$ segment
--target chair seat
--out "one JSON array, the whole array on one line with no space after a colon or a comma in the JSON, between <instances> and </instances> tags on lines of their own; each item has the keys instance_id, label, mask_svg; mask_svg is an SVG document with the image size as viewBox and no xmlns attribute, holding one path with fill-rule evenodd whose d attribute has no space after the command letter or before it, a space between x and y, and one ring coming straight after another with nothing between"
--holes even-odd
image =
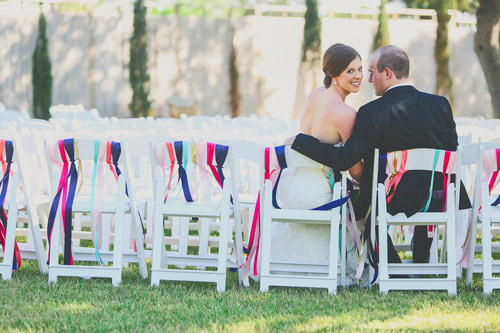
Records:
<instances>
[{"instance_id":1,"label":"chair seat","mask_svg":"<svg viewBox=\"0 0 500 333\"><path fill-rule=\"evenodd\" d=\"M167 202L163 207L163 215L170 215L190 217L205 217L216 218L221 216L220 202L180 202L173 202L171 203ZM230 209L229 215L232 216L234 210Z\"/></svg>"},{"instance_id":2,"label":"chair seat","mask_svg":"<svg viewBox=\"0 0 500 333\"><path fill-rule=\"evenodd\" d=\"M388 214L387 221L388 224L407 225L424 225L435 224L446 223L448 216L446 212L436 212L434 213L431 212L427 213L417 213L410 217L406 217L405 213L399 213L393 216Z\"/></svg>"},{"instance_id":3,"label":"chair seat","mask_svg":"<svg viewBox=\"0 0 500 333\"><path fill-rule=\"evenodd\" d=\"M89 210L90 205L90 201L84 200L78 200L73 203L73 212L88 212ZM104 213L115 213L116 209L116 201L105 201L101 203L101 211ZM130 209L130 205L126 202L123 209L127 213Z\"/></svg>"},{"instance_id":4,"label":"chair seat","mask_svg":"<svg viewBox=\"0 0 500 333\"><path fill-rule=\"evenodd\" d=\"M491 222L500 222L500 205L498 206L490 206L489 209L489 213L491 220ZM478 215L478 219L482 221L484 215L480 214Z\"/></svg>"},{"instance_id":5,"label":"chair seat","mask_svg":"<svg viewBox=\"0 0 500 333\"><path fill-rule=\"evenodd\" d=\"M39 194L34 194L31 198L31 200L32 204L36 206L44 204L50 204L51 200L50 196L46 194L37 193Z\"/></svg>"},{"instance_id":6,"label":"chair seat","mask_svg":"<svg viewBox=\"0 0 500 333\"><path fill-rule=\"evenodd\" d=\"M411 263L400 263L396 264L388 264L389 269L392 274L410 274L415 273L421 275L434 274L432 275L443 274L447 274L447 268L448 270L447 264L443 263L427 263L423 264Z\"/></svg>"},{"instance_id":7,"label":"chair seat","mask_svg":"<svg viewBox=\"0 0 500 333\"><path fill-rule=\"evenodd\" d=\"M300 210L286 209L288 210L273 209L271 212L272 220L277 222L280 221L295 222L319 224L323 224L328 225L332 216L332 211L318 211L304 210Z\"/></svg>"},{"instance_id":8,"label":"chair seat","mask_svg":"<svg viewBox=\"0 0 500 333\"><path fill-rule=\"evenodd\" d=\"M257 194L250 194L246 193L244 194L240 194L240 204L244 205L245 204L255 205L255 204L257 200Z\"/></svg>"}]
</instances>

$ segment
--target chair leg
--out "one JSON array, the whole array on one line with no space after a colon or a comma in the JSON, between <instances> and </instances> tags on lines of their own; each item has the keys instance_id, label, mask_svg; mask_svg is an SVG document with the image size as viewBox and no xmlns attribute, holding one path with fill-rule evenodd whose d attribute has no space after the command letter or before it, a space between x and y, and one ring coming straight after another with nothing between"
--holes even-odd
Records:
<instances>
[{"instance_id":1,"label":"chair leg","mask_svg":"<svg viewBox=\"0 0 500 333\"><path fill-rule=\"evenodd\" d=\"M50 257L49 270L48 283L57 283L57 274L56 270L50 268L59 266L58 259L59 261L59 250L61 231L61 227L62 221L60 216L60 212L57 212L52 231L52 234L50 244Z\"/></svg>"},{"instance_id":2,"label":"chair leg","mask_svg":"<svg viewBox=\"0 0 500 333\"><path fill-rule=\"evenodd\" d=\"M35 207L27 207L28 211L29 227L29 233L30 231L37 258L40 272L44 274L48 272L47 258L43 244L40 228L38 222L38 216L37 211Z\"/></svg>"},{"instance_id":3,"label":"chair leg","mask_svg":"<svg viewBox=\"0 0 500 333\"><path fill-rule=\"evenodd\" d=\"M10 280L12 276L12 269L14 252L15 240L15 236L17 220L17 215L18 213L15 201L13 205L12 201L9 205L8 220L7 228L5 238L5 246L4 259L3 266L6 266L5 272L1 275L3 280ZM14 196L14 202L15 200L15 194Z\"/></svg>"},{"instance_id":4,"label":"chair leg","mask_svg":"<svg viewBox=\"0 0 500 333\"><path fill-rule=\"evenodd\" d=\"M491 224L488 213L486 212L487 208L483 207L485 211L483 216L482 227L482 242L483 264L483 282L493 277L492 272L492 264L491 241ZM485 294L489 290L484 289Z\"/></svg>"},{"instance_id":5,"label":"chair leg","mask_svg":"<svg viewBox=\"0 0 500 333\"><path fill-rule=\"evenodd\" d=\"M142 230L140 224L140 219L137 211L131 212L130 213L132 220L132 229L136 246L137 252L138 261L141 277L144 279L148 277L145 255L143 236Z\"/></svg>"}]
</instances>

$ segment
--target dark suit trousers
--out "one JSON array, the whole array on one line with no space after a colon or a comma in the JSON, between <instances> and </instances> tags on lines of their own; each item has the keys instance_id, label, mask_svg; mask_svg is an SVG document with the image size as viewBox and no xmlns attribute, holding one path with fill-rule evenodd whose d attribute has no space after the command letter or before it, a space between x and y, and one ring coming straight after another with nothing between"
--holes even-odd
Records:
<instances>
[{"instance_id":1,"label":"dark suit trousers","mask_svg":"<svg viewBox=\"0 0 500 333\"><path fill-rule=\"evenodd\" d=\"M419 226L415 226L413 238L411 243L412 245L413 263L429 263L430 249L433 239L428 237L427 226ZM401 259L395 249L391 237L388 237L388 263L401 263ZM431 212L437 212L441 211L442 205L442 199L436 199L432 198L428 211ZM367 220L367 225L365 229L365 239L369 239L369 226L370 216ZM376 226L376 237L378 243L378 226Z\"/></svg>"}]
</instances>

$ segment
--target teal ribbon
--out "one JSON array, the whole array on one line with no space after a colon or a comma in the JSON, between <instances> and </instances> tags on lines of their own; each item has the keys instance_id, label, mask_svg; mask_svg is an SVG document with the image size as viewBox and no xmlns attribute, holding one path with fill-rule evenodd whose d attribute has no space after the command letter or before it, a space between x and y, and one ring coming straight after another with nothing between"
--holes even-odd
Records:
<instances>
[{"instance_id":1,"label":"teal ribbon","mask_svg":"<svg viewBox=\"0 0 500 333\"><path fill-rule=\"evenodd\" d=\"M93 205L94 205L95 187L98 165L99 150L100 146L100 141L96 139L94 147L94 165L92 179L91 191L90 204L90 214L92 214ZM96 235L95 240L96 254L95 265L98 265L97 264L98 259L100 263L103 264L103 261L100 255L98 248L98 242L97 225L95 231Z\"/></svg>"},{"instance_id":2,"label":"teal ribbon","mask_svg":"<svg viewBox=\"0 0 500 333\"><path fill-rule=\"evenodd\" d=\"M432 194L434 179L435 171L437 163L439 159L440 154L440 150L437 150L436 148L435 153L433 165L431 180L429 190L429 195L428 199L424 208L419 211L422 212L427 212L431 202L432 198Z\"/></svg>"}]
</instances>

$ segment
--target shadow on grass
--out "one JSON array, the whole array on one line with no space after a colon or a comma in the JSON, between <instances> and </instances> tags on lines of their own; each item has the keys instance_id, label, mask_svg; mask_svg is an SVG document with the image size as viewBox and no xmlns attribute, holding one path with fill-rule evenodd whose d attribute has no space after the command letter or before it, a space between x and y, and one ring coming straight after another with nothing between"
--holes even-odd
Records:
<instances>
[{"instance_id":1,"label":"shadow on grass","mask_svg":"<svg viewBox=\"0 0 500 333\"><path fill-rule=\"evenodd\" d=\"M340 329L353 330L496 330L500 330L500 293L496 292L490 296L482 295L482 280L475 276L472 290L459 281L458 296L450 296L443 292L391 292L386 296L379 294L377 286L371 289L353 287L339 288L337 296L329 296L325 290L298 288L271 288L267 294L259 293L259 284L252 281L250 287L239 289L236 273L228 272L227 291L219 295L215 289L215 284L205 283L163 281L158 287L150 287L150 279L141 279L137 265L131 264L123 270L123 281L119 287L112 287L110 279L59 278L57 284L47 285L47 275L40 274L35 261L25 261L19 271L14 273L11 281L0 281L0 292L2 299L0 310L0 330L139 330L143 331L174 330L218 330L241 331L269 330L290 331L327 331Z\"/></svg>"}]
</instances>

